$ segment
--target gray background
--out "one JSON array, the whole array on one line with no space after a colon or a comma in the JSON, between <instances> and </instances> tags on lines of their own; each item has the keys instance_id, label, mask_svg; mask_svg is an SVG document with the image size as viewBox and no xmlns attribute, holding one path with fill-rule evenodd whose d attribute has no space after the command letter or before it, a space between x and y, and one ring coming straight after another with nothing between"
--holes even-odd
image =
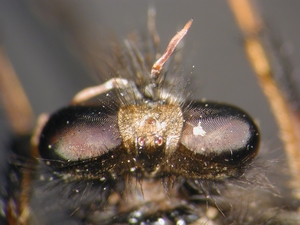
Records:
<instances>
[{"instance_id":1,"label":"gray background","mask_svg":"<svg viewBox=\"0 0 300 225\"><path fill-rule=\"evenodd\" d=\"M86 38L86 42L99 41L99 36L114 32L122 40L128 32L136 30L145 31L147 22L147 10L151 4L155 5L157 13L157 28L162 41L161 45L163 49L170 39L191 17L195 20L185 39L184 58L184 73L193 73L193 83L188 87L192 90L194 99L204 98L234 104L244 109L257 120L261 128L263 143L263 157L270 154L274 157L284 158L281 144L278 138L278 131L267 102L246 59L242 45L242 37L226 1L213 1L209 0L195 1L175 1L171 0L146 2L138 0L122 1L84 1L80 0L66 1L39 1L1 0L0 5L0 38L31 101L36 115L45 112L52 112L68 103L75 93L84 88L96 83L90 70L84 66L72 45L75 41L76 31L78 27L88 32L90 40ZM259 2L260 9L268 22L292 49L291 57L295 71L295 78L299 80L298 68L300 56L300 0L268 0ZM67 11L76 15L71 23L79 26L69 29ZM1 133L7 133L3 111L1 117ZM6 143L7 136L1 134L1 142ZM57 10L58 5L62 5L65 11ZM52 12L58 13L53 16Z\"/></svg>"}]
</instances>

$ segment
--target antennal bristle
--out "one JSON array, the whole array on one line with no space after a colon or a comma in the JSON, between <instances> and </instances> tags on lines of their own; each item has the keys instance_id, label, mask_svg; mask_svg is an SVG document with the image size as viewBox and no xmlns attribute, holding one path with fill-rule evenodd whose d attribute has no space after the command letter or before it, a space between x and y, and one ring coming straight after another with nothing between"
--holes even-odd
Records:
<instances>
[{"instance_id":1,"label":"antennal bristle","mask_svg":"<svg viewBox=\"0 0 300 225\"><path fill-rule=\"evenodd\" d=\"M188 21L182 30L177 33L171 40L168 45L163 55L154 63L152 67L150 77L151 75L151 79L156 80L159 76L161 72L162 68L165 63L169 58L176 48L178 44L184 36L185 36L193 21L193 19L192 19Z\"/></svg>"}]
</instances>

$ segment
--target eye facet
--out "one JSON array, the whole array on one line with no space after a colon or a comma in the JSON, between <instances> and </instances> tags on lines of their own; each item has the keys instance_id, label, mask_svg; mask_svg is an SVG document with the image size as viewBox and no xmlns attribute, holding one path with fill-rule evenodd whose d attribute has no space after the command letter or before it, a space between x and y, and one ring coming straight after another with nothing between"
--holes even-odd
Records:
<instances>
[{"instance_id":1,"label":"eye facet","mask_svg":"<svg viewBox=\"0 0 300 225\"><path fill-rule=\"evenodd\" d=\"M190 107L191 109L187 111L184 116L185 121L181 141L181 143L196 154L209 155L213 153L215 155L228 154L233 155L234 153L246 151L250 154L255 154L252 149L257 149L258 135L258 130L252 120L246 113L235 107L221 104L211 103L193 103Z\"/></svg>"},{"instance_id":2,"label":"eye facet","mask_svg":"<svg viewBox=\"0 0 300 225\"><path fill-rule=\"evenodd\" d=\"M116 114L113 113L102 107L70 106L59 111L50 117L42 132L39 145L39 151L41 156L45 159L69 161L74 161L98 157L118 147L122 142L119 133Z\"/></svg>"}]
</instances>

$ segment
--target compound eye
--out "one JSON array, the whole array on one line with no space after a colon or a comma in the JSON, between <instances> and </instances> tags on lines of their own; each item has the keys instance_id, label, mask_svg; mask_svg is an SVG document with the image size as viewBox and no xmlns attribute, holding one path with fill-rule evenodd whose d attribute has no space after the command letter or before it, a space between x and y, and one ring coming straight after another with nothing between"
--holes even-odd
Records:
<instances>
[{"instance_id":1,"label":"compound eye","mask_svg":"<svg viewBox=\"0 0 300 225\"><path fill-rule=\"evenodd\" d=\"M62 161L75 161L97 157L101 156L121 145L122 141L120 135L117 123L117 115L110 112L108 112L106 108L100 107L70 106L59 111L53 115L51 117L43 129L40 139L39 148L40 155L45 159L53 161L57 160Z\"/></svg>"},{"instance_id":2,"label":"compound eye","mask_svg":"<svg viewBox=\"0 0 300 225\"><path fill-rule=\"evenodd\" d=\"M223 104L211 103L192 103L184 114L184 121L185 119L181 140L181 144L185 146L190 151L199 156L209 157L211 160L221 162L231 162L236 163L251 159L253 159L258 152L259 138L258 130L252 119L243 111L235 107Z\"/></svg>"}]
</instances>

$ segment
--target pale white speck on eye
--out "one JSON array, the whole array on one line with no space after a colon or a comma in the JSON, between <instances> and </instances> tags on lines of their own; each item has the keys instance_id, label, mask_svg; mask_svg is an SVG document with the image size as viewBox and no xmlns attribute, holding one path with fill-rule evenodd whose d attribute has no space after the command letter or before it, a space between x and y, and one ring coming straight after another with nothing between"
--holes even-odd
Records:
<instances>
[{"instance_id":1,"label":"pale white speck on eye","mask_svg":"<svg viewBox=\"0 0 300 225\"><path fill-rule=\"evenodd\" d=\"M202 127L201 124L201 123L199 120L198 126L194 127L193 130L193 135L197 136L201 135L199 136L205 136L206 134L206 133Z\"/></svg>"},{"instance_id":2,"label":"pale white speck on eye","mask_svg":"<svg viewBox=\"0 0 300 225\"><path fill-rule=\"evenodd\" d=\"M69 124L69 121L66 121L66 124Z\"/></svg>"},{"instance_id":3,"label":"pale white speck on eye","mask_svg":"<svg viewBox=\"0 0 300 225\"><path fill-rule=\"evenodd\" d=\"M154 224L162 225L166 225L166 223L164 219L160 218L159 218L157 222L157 223ZM179 222L177 220L176 224L180 224L181 225L181 223L177 223ZM180 221L180 220L179 219L179 221ZM184 224L185 224L185 223L184 222Z\"/></svg>"},{"instance_id":4,"label":"pale white speck on eye","mask_svg":"<svg viewBox=\"0 0 300 225\"><path fill-rule=\"evenodd\" d=\"M140 218L142 216L142 212L140 211L136 211L132 213L135 218Z\"/></svg>"},{"instance_id":5,"label":"pale white speck on eye","mask_svg":"<svg viewBox=\"0 0 300 225\"><path fill-rule=\"evenodd\" d=\"M52 145L48 145L48 149L51 149L52 147Z\"/></svg>"},{"instance_id":6,"label":"pale white speck on eye","mask_svg":"<svg viewBox=\"0 0 300 225\"><path fill-rule=\"evenodd\" d=\"M130 218L129 221L130 223L134 224L138 222L139 221L135 218Z\"/></svg>"},{"instance_id":7,"label":"pale white speck on eye","mask_svg":"<svg viewBox=\"0 0 300 225\"><path fill-rule=\"evenodd\" d=\"M186 222L184 220L180 219L181 220L176 221L176 225L186 225Z\"/></svg>"}]
</instances>

